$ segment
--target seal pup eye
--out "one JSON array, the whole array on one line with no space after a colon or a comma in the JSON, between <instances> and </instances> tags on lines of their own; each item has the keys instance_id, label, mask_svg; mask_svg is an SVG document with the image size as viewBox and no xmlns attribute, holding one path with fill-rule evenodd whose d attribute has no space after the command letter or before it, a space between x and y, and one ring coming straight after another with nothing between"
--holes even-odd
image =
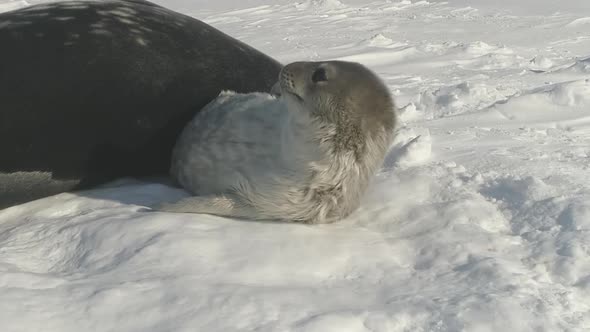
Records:
<instances>
[{"instance_id":1,"label":"seal pup eye","mask_svg":"<svg viewBox=\"0 0 590 332\"><path fill-rule=\"evenodd\" d=\"M321 68L318 68L313 72L312 77L312 82L315 83L327 81L327 75L325 69Z\"/></svg>"}]
</instances>

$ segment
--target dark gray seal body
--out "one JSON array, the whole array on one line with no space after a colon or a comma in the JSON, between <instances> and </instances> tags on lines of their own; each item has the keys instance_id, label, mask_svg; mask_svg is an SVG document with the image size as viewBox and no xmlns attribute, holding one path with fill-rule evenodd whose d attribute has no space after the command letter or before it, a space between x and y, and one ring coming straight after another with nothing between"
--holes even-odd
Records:
<instances>
[{"instance_id":1,"label":"dark gray seal body","mask_svg":"<svg viewBox=\"0 0 590 332\"><path fill-rule=\"evenodd\" d=\"M145 1L135 0L108 0L104 1L81 1L44 4L0 14L0 208L61 192L85 188L124 176L167 175L173 145L182 129L195 113L212 100L223 90L232 90L240 92L269 91L281 68L280 64L271 58L200 21Z\"/></svg>"},{"instance_id":2,"label":"dark gray seal body","mask_svg":"<svg viewBox=\"0 0 590 332\"><path fill-rule=\"evenodd\" d=\"M203 213L250 219L266 219L312 223L328 223L344 218L356 209L374 174L381 166L393 139L396 123L395 106L387 87L375 74L360 64L340 61L298 62L284 66L274 91L281 93L279 98L263 93L238 94L225 91L198 114L183 131L174 149L171 172L180 184L195 196L158 207L160 211Z\"/></svg>"}]
</instances>

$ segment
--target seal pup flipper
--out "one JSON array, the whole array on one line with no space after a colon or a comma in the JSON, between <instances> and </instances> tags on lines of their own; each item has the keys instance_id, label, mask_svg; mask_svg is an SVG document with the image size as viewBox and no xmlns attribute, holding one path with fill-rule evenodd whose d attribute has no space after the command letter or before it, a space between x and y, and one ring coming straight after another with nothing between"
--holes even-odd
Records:
<instances>
[{"instance_id":1,"label":"seal pup flipper","mask_svg":"<svg viewBox=\"0 0 590 332\"><path fill-rule=\"evenodd\" d=\"M197 196L189 197L173 203L165 203L154 208L155 211L182 213L191 213L208 214L226 217L250 219L260 219L258 214L254 208L247 206L228 196L218 195L213 195L209 196Z\"/></svg>"}]
</instances>

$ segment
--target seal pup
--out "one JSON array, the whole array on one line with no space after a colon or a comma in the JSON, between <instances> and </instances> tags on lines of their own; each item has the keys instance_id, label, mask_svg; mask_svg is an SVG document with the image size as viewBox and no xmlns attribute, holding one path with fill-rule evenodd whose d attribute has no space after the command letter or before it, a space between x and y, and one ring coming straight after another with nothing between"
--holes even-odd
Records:
<instances>
[{"instance_id":1,"label":"seal pup","mask_svg":"<svg viewBox=\"0 0 590 332\"><path fill-rule=\"evenodd\" d=\"M373 72L358 63L335 61L320 62L295 62L284 67L273 90L280 93L279 97L261 93L240 94L225 92L201 111L183 131L173 151L171 175L186 189L195 195L175 203L165 204L156 209L164 211L200 213L259 220L278 220L309 223L329 223L345 217L357 208L371 178L381 165L393 139L396 120L394 103L386 86Z\"/></svg>"},{"instance_id":2,"label":"seal pup","mask_svg":"<svg viewBox=\"0 0 590 332\"><path fill-rule=\"evenodd\" d=\"M123 177L168 176L172 149L180 132L199 110L227 89L240 92L269 91L283 66L270 57L198 20L143 0L91 0L46 3L0 14L0 208L63 192L87 188Z\"/></svg>"}]
</instances>

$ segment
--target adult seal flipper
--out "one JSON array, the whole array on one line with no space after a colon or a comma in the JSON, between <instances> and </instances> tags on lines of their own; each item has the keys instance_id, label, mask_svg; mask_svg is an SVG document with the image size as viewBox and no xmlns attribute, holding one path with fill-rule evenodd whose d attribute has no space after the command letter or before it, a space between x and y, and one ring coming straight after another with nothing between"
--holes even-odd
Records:
<instances>
[{"instance_id":1,"label":"adult seal flipper","mask_svg":"<svg viewBox=\"0 0 590 332\"><path fill-rule=\"evenodd\" d=\"M239 92L270 91L282 66L270 57L200 21L146 1L132 0L80 1L43 4L0 14L0 155L0 209L5 207L65 191L81 189L123 176L167 175L173 143L190 118L223 90L233 90Z\"/></svg>"}]
</instances>

